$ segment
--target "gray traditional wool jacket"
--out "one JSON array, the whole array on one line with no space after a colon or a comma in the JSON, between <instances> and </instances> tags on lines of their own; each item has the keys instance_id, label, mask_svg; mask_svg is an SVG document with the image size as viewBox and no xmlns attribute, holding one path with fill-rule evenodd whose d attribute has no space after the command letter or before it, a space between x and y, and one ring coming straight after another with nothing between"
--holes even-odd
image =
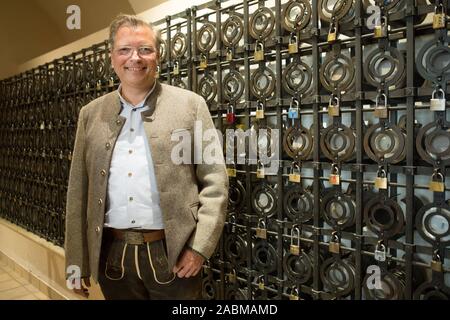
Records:
<instances>
[{"instance_id":1,"label":"gray traditional wool jacket","mask_svg":"<svg viewBox=\"0 0 450 320\"><path fill-rule=\"evenodd\" d=\"M228 198L228 179L224 164L174 164L171 158L172 148L180 142L171 140L173 133L191 133L192 155L194 151L194 122L201 121L203 131L215 128L206 104L203 98L192 92L157 82L154 90L148 98L147 103L150 109L142 113L145 131L152 155L165 228L169 268L174 266L184 246L190 247L208 259L213 253L223 229ZM126 119L120 115L121 108L118 92L114 91L96 99L85 106L80 111L70 173L66 209L66 233L65 242L66 266L80 266L82 278L92 276L96 282L98 278L99 258L102 240L109 168L116 140ZM217 144L215 150L222 152L218 138L203 144L202 151Z\"/></svg>"}]
</instances>

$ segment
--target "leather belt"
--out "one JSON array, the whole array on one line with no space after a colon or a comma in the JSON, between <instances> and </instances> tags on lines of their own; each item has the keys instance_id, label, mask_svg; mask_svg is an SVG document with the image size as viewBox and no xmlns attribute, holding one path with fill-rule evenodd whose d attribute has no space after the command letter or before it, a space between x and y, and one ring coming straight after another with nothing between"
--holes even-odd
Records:
<instances>
[{"instance_id":1,"label":"leather belt","mask_svg":"<svg viewBox=\"0 0 450 320\"><path fill-rule=\"evenodd\" d=\"M147 243L151 243L165 238L164 230L133 230L109 229L112 236L116 239L123 240L127 243L137 245Z\"/></svg>"}]
</instances>

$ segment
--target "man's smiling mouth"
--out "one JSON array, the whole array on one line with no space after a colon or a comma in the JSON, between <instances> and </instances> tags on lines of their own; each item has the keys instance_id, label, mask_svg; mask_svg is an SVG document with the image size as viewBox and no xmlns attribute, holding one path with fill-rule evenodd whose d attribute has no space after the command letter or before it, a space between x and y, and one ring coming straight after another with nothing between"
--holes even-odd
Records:
<instances>
[{"instance_id":1,"label":"man's smiling mouth","mask_svg":"<svg viewBox=\"0 0 450 320\"><path fill-rule=\"evenodd\" d=\"M147 67L125 67L126 70L133 71L142 71L147 69Z\"/></svg>"}]
</instances>

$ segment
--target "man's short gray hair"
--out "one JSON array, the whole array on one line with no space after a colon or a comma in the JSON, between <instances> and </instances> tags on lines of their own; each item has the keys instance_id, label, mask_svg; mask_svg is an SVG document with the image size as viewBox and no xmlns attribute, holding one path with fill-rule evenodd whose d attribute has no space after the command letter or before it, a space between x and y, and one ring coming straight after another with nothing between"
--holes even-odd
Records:
<instances>
[{"instance_id":1,"label":"man's short gray hair","mask_svg":"<svg viewBox=\"0 0 450 320\"><path fill-rule=\"evenodd\" d=\"M109 29L109 42L112 49L114 46L114 40L118 30L124 26L128 26L134 28L141 26L145 26L150 28L154 32L156 41L156 49L159 55L160 47L162 40L160 31L150 22L148 22L134 15L120 14L111 22Z\"/></svg>"}]
</instances>

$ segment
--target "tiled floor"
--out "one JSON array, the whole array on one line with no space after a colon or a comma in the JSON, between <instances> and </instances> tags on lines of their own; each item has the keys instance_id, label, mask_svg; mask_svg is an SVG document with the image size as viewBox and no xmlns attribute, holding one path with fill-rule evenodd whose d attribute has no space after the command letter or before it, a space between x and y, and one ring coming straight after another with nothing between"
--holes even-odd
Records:
<instances>
[{"instance_id":1,"label":"tiled floor","mask_svg":"<svg viewBox=\"0 0 450 320\"><path fill-rule=\"evenodd\" d=\"M35 287L22 277L9 267L4 262L0 261L0 300L49 300L49 298L41 292Z\"/></svg>"}]
</instances>

